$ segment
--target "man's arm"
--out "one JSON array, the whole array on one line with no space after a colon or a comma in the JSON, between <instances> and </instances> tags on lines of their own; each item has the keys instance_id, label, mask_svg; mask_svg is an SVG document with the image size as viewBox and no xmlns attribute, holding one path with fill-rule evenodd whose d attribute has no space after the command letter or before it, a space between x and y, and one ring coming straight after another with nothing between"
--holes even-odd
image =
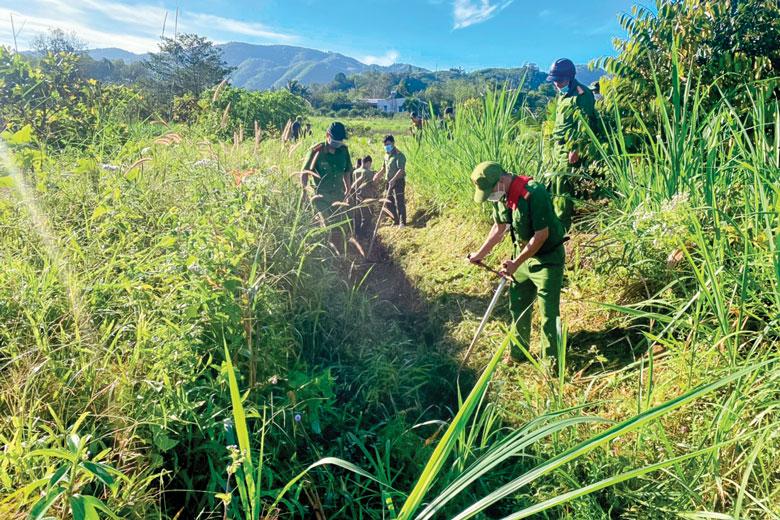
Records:
<instances>
[{"instance_id":1,"label":"man's arm","mask_svg":"<svg viewBox=\"0 0 780 520\"><path fill-rule=\"evenodd\" d=\"M508 260L504 262L502 272L507 276L512 276L519 266L530 258L536 255L548 238L549 236L549 226L537 231L532 237L514 260Z\"/></svg>"},{"instance_id":2,"label":"man's arm","mask_svg":"<svg viewBox=\"0 0 780 520\"><path fill-rule=\"evenodd\" d=\"M342 181L344 186L344 190L345 196L348 196L352 185L352 176L353 168L350 154L348 148L346 151L346 167L344 172Z\"/></svg>"},{"instance_id":3,"label":"man's arm","mask_svg":"<svg viewBox=\"0 0 780 520\"><path fill-rule=\"evenodd\" d=\"M469 255L469 260L474 263L480 262L492 251L495 246L501 242L507 230L507 224L494 223L485 241L478 251Z\"/></svg>"},{"instance_id":4,"label":"man's arm","mask_svg":"<svg viewBox=\"0 0 780 520\"><path fill-rule=\"evenodd\" d=\"M378 171L376 173L373 178L373 182L378 182L380 178L384 175L386 170L384 164L381 169Z\"/></svg>"},{"instance_id":5,"label":"man's arm","mask_svg":"<svg viewBox=\"0 0 780 520\"><path fill-rule=\"evenodd\" d=\"M405 177L406 174L405 169L406 163L406 159L405 155L401 154L400 153L399 162L399 171L397 172L395 177L398 179Z\"/></svg>"},{"instance_id":6,"label":"man's arm","mask_svg":"<svg viewBox=\"0 0 780 520\"><path fill-rule=\"evenodd\" d=\"M309 172L314 170L319 150L315 148L311 149L302 166L301 171L301 184L304 189L308 186Z\"/></svg>"}]
</instances>

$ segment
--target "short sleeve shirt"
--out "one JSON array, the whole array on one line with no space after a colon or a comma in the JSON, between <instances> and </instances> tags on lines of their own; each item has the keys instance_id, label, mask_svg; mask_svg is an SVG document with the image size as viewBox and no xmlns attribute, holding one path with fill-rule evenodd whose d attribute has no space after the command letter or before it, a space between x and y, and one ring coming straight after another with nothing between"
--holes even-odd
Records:
<instances>
[{"instance_id":1,"label":"short sleeve shirt","mask_svg":"<svg viewBox=\"0 0 780 520\"><path fill-rule=\"evenodd\" d=\"M353 182L356 188L358 196L362 196L363 192L366 187L372 183L374 172L370 170L363 167L361 167L354 170L354 178Z\"/></svg>"},{"instance_id":2,"label":"short sleeve shirt","mask_svg":"<svg viewBox=\"0 0 780 520\"><path fill-rule=\"evenodd\" d=\"M517 204L517 209L513 211L508 208L504 202L493 203L492 215L495 223L511 225L516 240L527 243L537 231L548 228L549 236L535 256L539 260L547 262L562 261L562 245L565 235L563 227L554 210L551 197L543 185L531 179L527 186L529 194L527 199L520 197ZM520 247L521 244L516 243L515 247Z\"/></svg>"},{"instance_id":3,"label":"short sleeve shirt","mask_svg":"<svg viewBox=\"0 0 780 520\"><path fill-rule=\"evenodd\" d=\"M400 169L406 169L406 156L400 151L396 149L391 153L385 154L384 165L388 181L393 179Z\"/></svg>"},{"instance_id":4,"label":"short sleeve shirt","mask_svg":"<svg viewBox=\"0 0 780 520\"><path fill-rule=\"evenodd\" d=\"M334 150L329 147L324 143L319 143L310 149L302 169L316 172L321 178L314 179L315 189L318 194L339 196L344 193L343 176L352 172L352 165L348 147L344 145Z\"/></svg>"}]
</instances>

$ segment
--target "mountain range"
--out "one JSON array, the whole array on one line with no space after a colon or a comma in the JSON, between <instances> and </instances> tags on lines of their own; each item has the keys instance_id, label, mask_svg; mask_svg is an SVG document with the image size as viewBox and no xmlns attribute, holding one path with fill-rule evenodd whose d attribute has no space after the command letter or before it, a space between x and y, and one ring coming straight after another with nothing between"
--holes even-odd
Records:
<instances>
[{"instance_id":1,"label":"mountain range","mask_svg":"<svg viewBox=\"0 0 780 520\"><path fill-rule=\"evenodd\" d=\"M427 70L407 64L394 64L389 66L369 65L342 54L301 47L282 45L260 45L238 42L229 42L215 46L222 50L225 63L234 69L230 82L235 86L252 90L264 90L284 87L290 81L294 80L305 85L330 82L340 72L348 76L369 71L390 72L427 72ZM126 64L148 59L149 54L137 54L118 48L89 49L87 53L95 60L123 60ZM585 65L578 65L578 78L587 85L605 73L601 70L588 71Z\"/></svg>"},{"instance_id":2,"label":"mountain range","mask_svg":"<svg viewBox=\"0 0 780 520\"><path fill-rule=\"evenodd\" d=\"M343 73L347 76L373 70L383 72L396 72L407 71L420 72L424 69L406 64L395 64L388 66L368 65L350 57L337 53L286 45L259 45L236 42L215 45L223 51L223 57L227 65L235 69L231 76L231 83L236 86L252 90L263 90L284 87L288 81L295 80L306 85L331 82L337 73ZM122 60L127 64L147 59L149 54L137 54L117 48L88 49L87 53L95 60Z\"/></svg>"}]
</instances>

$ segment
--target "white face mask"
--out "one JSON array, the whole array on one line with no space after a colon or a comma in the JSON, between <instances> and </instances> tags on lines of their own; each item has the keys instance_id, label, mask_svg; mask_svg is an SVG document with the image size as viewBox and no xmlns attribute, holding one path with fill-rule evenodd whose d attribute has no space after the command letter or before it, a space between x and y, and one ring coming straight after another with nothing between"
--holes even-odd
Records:
<instances>
[{"instance_id":1,"label":"white face mask","mask_svg":"<svg viewBox=\"0 0 780 520\"><path fill-rule=\"evenodd\" d=\"M493 192L487 197L487 201L492 202L499 202L504 198L505 194L506 193L502 190L498 191Z\"/></svg>"}]
</instances>

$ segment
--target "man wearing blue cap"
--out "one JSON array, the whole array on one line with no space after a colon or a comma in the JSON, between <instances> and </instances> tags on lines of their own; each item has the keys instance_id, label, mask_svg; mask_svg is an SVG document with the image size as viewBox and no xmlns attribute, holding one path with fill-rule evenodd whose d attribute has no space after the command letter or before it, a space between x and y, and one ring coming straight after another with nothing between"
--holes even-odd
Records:
<instances>
[{"instance_id":1,"label":"man wearing blue cap","mask_svg":"<svg viewBox=\"0 0 780 520\"><path fill-rule=\"evenodd\" d=\"M570 171L584 166L582 157L588 136L577 113L584 117L585 122L595 131L596 125L595 97L591 90L576 79L576 67L570 59L562 58L552 64L547 80L553 82L558 92L555 123L552 135L553 141L554 164L556 171ZM573 210L573 187L570 179L558 177L553 182L553 192L556 196L554 202L556 211L566 229L570 229Z\"/></svg>"}]
</instances>

